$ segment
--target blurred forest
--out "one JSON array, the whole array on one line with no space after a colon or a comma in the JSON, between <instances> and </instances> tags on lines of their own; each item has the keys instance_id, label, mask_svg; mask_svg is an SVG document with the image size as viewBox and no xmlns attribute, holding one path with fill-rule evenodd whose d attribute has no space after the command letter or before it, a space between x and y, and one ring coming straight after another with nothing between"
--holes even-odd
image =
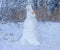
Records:
<instances>
[{"instance_id":1,"label":"blurred forest","mask_svg":"<svg viewBox=\"0 0 60 50\"><path fill-rule=\"evenodd\" d=\"M27 0L0 0L0 22L6 22L4 23L11 22L23 22L25 20L26 16L26 9L25 9L27 4ZM32 7L33 9L36 13L36 17L38 21L44 21L42 22L49 21L56 22L60 22L60 0L33 0L31 1L32 3Z\"/></svg>"}]
</instances>

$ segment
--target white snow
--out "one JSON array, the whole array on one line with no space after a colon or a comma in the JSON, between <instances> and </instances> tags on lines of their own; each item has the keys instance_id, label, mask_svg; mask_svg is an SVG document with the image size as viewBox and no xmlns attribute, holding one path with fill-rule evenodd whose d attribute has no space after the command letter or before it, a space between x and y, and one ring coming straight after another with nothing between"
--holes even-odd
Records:
<instances>
[{"instance_id":1,"label":"white snow","mask_svg":"<svg viewBox=\"0 0 60 50\"><path fill-rule=\"evenodd\" d=\"M36 35L34 34L38 33L37 27L37 23L38 23L35 17L37 16L34 14L32 14L33 10L31 4L28 4L26 7L27 11L26 9L27 13L26 17L28 18L25 19L23 27L24 27L23 32L23 34L21 40L21 44L26 45L40 45L40 43L37 39Z\"/></svg>"},{"instance_id":2,"label":"white snow","mask_svg":"<svg viewBox=\"0 0 60 50\"><path fill-rule=\"evenodd\" d=\"M0 7L1 9L2 0L0 0Z\"/></svg>"},{"instance_id":3,"label":"white snow","mask_svg":"<svg viewBox=\"0 0 60 50\"><path fill-rule=\"evenodd\" d=\"M7 40L7 41L16 41L18 38L20 38L21 35L22 35L22 28L21 28L22 26L20 26L20 24L15 24L15 23L0 24L0 40L1 38ZM2 35L4 35L2 36ZM5 36L3 37L3 36ZM21 28L21 29L20 28Z\"/></svg>"},{"instance_id":4,"label":"white snow","mask_svg":"<svg viewBox=\"0 0 60 50\"><path fill-rule=\"evenodd\" d=\"M11 24L11 23L10 24L0 24L0 48L1 50L38 50L39 49L39 50L60 50L60 23L57 23L55 22L54 24L53 22L40 22L38 23L39 26L38 27L39 34L37 34L37 36L36 36L40 42L40 47L37 46L25 46L25 45L20 45L20 41L19 40L18 41L14 41L12 42L10 41L11 40L11 38L16 37L16 40L18 36L20 36L22 32L23 29L23 26L22 26L24 24L20 23L18 26L17 24ZM10 34L10 30L12 30L11 32L13 31L13 32L15 35L13 37L6 36L8 38L6 41L3 37L5 36L6 33ZM20 29L21 32L18 33L16 31ZM13 26L13 30L12 30L12 26ZM15 30L14 28L16 28ZM15 26L17 26L15 27ZM20 26L21 26L21 27ZM10 28L9 28L10 27ZM5 31L6 30L6 31ZM8 31L7 31L8 30ZM20 34L20 35L19 35ZM15 38L14 38L15 39Z\"/></svg>"}]
</instances>

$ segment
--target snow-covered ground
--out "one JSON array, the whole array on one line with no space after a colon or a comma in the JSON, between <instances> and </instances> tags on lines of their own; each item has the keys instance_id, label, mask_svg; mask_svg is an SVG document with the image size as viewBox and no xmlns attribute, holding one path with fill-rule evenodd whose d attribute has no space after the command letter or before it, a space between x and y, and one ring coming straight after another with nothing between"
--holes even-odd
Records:
<instances>
[{"instance_id":1,"label":"snow-covered ground","mask_svg":"<svg viewBox=\"0 0 60 50\"><path fill-rule=\"evenodd\" d=\"M13 23L1 24L0 22L0 49L3 50L60 50L60 23L53 22L55 23L49 22L39 22L38 25L38 29L39 33L36 34L36 36L38 39L40 43L40 46L35 46L31 45L29 46L25 45L27 46L21 45L20 44L20 39L22 35L23 29L23 23L19 22L18 24Z\"/></svg>"}]
</instances>

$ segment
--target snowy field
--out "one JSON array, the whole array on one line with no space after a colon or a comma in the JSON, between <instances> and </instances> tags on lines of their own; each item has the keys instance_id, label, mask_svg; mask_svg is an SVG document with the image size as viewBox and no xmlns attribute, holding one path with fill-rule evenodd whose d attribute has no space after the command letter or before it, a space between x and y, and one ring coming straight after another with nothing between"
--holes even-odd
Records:
<instances>
[{"instance_id":1,"label":"snowy field","mask_svg":"<svg viewBox=\"0 0 60 50\"><path fill-rule=\"evenodd\" d=\"M38 28L39 33L37 33L36 37L37 37L41 45L39 46L32 46L34 45L30 46L32 45L27 46L26 44L26 46L22 45L20 45L20 39L22 35L23 27L23 23L19 23L17 24L13 23L1 24L0 22L0 50L60 50L60 23L56 23L55 21L55 23L49 22L39 22L38 25L39 25Z\"/></svg>"}]
</instances>

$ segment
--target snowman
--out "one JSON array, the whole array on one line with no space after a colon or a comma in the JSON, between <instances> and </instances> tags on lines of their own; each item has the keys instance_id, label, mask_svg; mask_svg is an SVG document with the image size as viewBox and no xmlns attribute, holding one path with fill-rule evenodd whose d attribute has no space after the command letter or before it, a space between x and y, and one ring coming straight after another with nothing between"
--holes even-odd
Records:
<instances>
[{"instance_id":1,"label":"snowman","mask_svg":"<svg viewBox=\"0 0 60 50\"><path fill-rule=\"evenodd\" d=\"M24 23L23 27L24 25L23 35L21 39L21 44L26 45L40 45L40 43L37 39L36 35L38 32L37 27L37 23L38 23L35 17L36 17L35 13L32 8L31 4L28 4L26 7L27 12L26 10L27 15L26 13L26 18L24 22Z\"/></svg>"}]
</instances>

